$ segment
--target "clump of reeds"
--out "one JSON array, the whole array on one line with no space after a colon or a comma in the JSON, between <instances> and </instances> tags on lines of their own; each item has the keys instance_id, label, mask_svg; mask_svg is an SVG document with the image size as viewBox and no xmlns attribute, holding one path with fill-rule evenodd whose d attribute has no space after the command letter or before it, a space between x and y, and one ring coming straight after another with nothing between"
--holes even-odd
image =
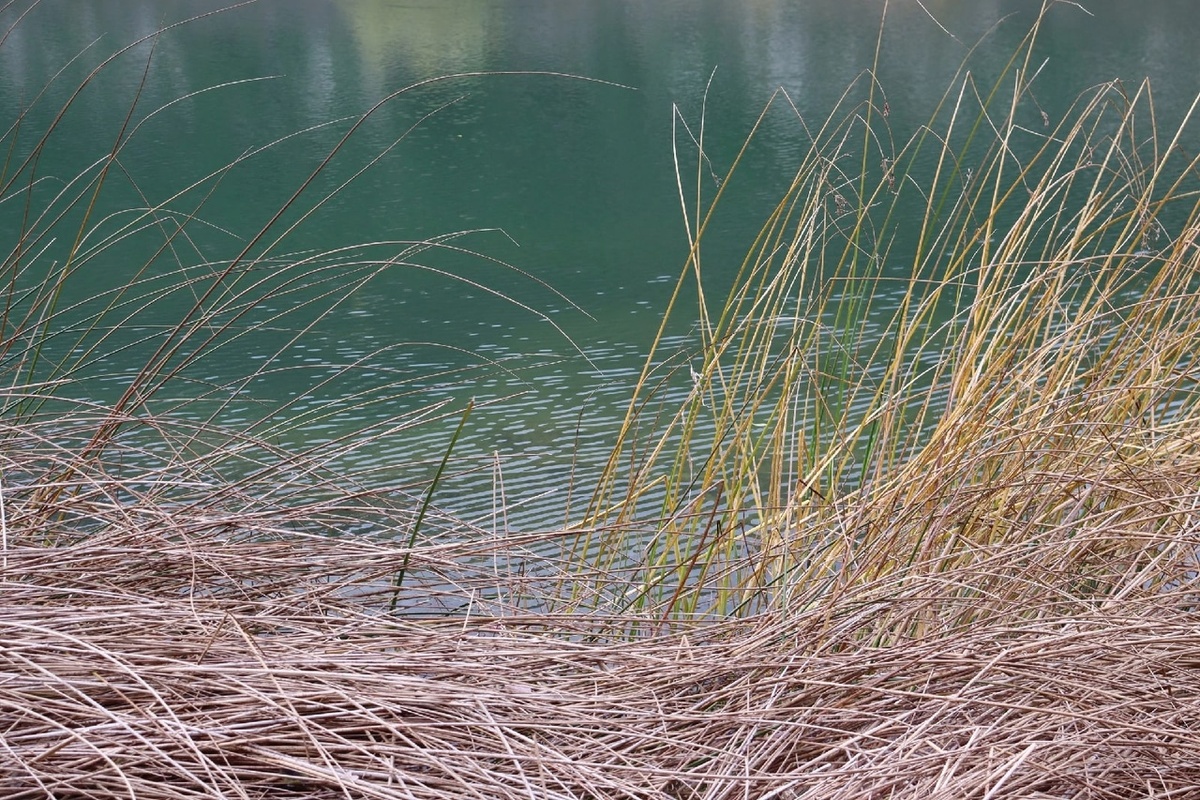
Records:
<instances>
[{"instance_id":1,"label":"clump of reeds","mask_svg":"<svg viewBox=\"0 0 1200 800\"><path fill-rule=\"evenodd\" d=\"M666 619L839 608L844 593L878 583L881 597L895 596L932 574L944 577L941 592L928 599L928 625L950 631L991 617L1094 610L1119 599L1185 597L1195 576L1200 543L1195 512L1200 461L1194 344L1200 331L1200 236L1196 159L1187 149L1186 126L1166 135L1157 130L1150 88L1107 83L1084 94L1063 120L1026 125L1034 31L994 87L979 87L967 74L930 125L897 145L877 86L869 81L862 100L815 130L792 184L754 243L724 304L706 302L701 254L707 215L697 205L691 260L679 284L694 283L700 296L696 369L671 352L649 360L617 448L585 519L575 557L601 569L597 583L571 587L581 602L603 601ZM658 396L673 375L692 382L686 403L666 408ZM901 614L877 624L880 637L904 636L926 625ZM917 163L935 164L932 181L918 182ZM630 547L630 532L649 530L644 547Z\"/></svg>"},{"instance_id":2,"label":"clump of reeds","mask_svg":"<svg viewBox=\"0 0 1200 800\"><path fill-rule=\"evenodd\" d=\"M1194 347L1200 325L1197 171L1180 134L1139 133L1152 108L1147 87L1098 86L1057 126L1022 126L1031 70L1021 53L991 90L965 75L927 130L894 147L878 86L822 127L724 303L709 304L701 267L704 215L691 220L693 251L683 278L701 286L695 375L671 354L653 356L590 508L574 528L550 533L482 535L436 511L430 484L401 491L338 475L330 455L353 440L296 452L270 444L258 422L239 430L149 402L206 351L235 335L239 311L290 284L258 285L240 265L267 255L245 252L190 285L214 291L152 348L148 366L115 405L71 400L71 382L107 340L76 320L83 360L46 370L41 351L61 319L57 291L88 251L24 292L48 229L35 220L8 257L16 310L3 320L4 391L0 451L0 786L4 797L586 798L1184 797L1200 785L1198 580L1200 471ZM658 389L678 377L691 383L683 407L663 407ZM938 166L932 182L916 184L914 161L932 157ZM899 309L880 317L881 294L899 291ZM397 258L358 263L363 279ZM113 294L118 310L140 289Z\"/></svg>"}]
</instances>

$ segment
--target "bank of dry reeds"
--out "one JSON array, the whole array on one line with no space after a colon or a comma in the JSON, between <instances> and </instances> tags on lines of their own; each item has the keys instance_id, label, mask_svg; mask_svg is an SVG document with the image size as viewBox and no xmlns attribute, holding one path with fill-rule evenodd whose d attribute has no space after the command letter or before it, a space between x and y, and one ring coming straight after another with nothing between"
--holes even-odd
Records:
<instances>
[{"instance_id":1,"label":"bank of dry reeds","mask_svg":"<svg viewBox=\"0 0 1200 800\"><path fill-rule=\"evenodd\" d=\"M8 545L0 620L0 795L13 798L335 798L537 798L1188 797L1200 782L1200 638L1195 597L1183 591L1055 609L1057 596L1036 614L989 597L963 603L995 605L988 621L940 631L932 623L978 580L1001 592L1007 585L980 568L927 575L904 584L851 587L827 605L719 625L629 634L629 618L484 613L423 618L381 613L379 576L395 572L405 558L401 548L324 538L233 535L245 519L208 519L209 531L127 532L51 547L20 539ZM917 633L886 636L899 623Z\"/></svg>"},{"instance_id":2,"label":"bank of dry reeds","mask_svg":"<svg viewBox=\"0 0 1200 800\"><path fill-rule=\"evenodd\" d=\"M336 456L407 420L299 451L272 443L269 423L222 431L220 392L177 407L150 402L210 348L221 347L242 313L304 281L328 285L313 261L282 268L282 289L240 277L263 258L247 250L209 277L188 279L200 298L184 320L151 343L156 352L115 405L70 399L110 336L87 319L65 333L88 346L47 373L42 349L55 338L64 269L21 292L57 216L37 213L6 261L15 300L4 326L0 449L0 796L15 798L1066 798L1194 797L1200 777L1200 449L1195 342L1200 340L1200 215L1185 134L1159 135L1147 87L1098 86L1061 123L1029 114L1032 38L991 90L965 75L927 130L896 140L876 84L817 131L801 126L811 146L723 304L710 302L700 258L706 203L688 201L693 250L670 314L681 314L686 281L699 284L698 341L690 372L672 353L652 356L593 499L577 523L547 534L480 531L436 511L439 465L430 484L388 488L336 471ZM673 408L661 388L689 372L690 394ZM101 301L121 310L141 279ZM355 265L363 282L396 259ZM320 292L333 311L354 287ZM27 164L8 174L7 192L21 185ZM54 200L78 207L89 192Z\"/></svg>"}]
</instances>

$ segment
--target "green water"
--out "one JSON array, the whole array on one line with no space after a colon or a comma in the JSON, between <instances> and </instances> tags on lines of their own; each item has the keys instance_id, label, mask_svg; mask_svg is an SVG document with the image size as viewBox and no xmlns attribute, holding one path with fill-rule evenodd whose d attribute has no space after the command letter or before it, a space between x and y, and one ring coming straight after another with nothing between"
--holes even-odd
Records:
<instances>
[{"instance_id":1,"label":"green water","mask_svg":"<svg viewBox=\"0 0 1200 800\"><path fill-rule=\"evenodd\" d=\"M22 225L46 231L36 258L22 257L29 279L64 262L86 205L70 181L110 151L125 125L128 138L90 218L87 245L98 245L135 216L120 211L155 205L154 225L98 249L68 281L60 307L67 323L89 318L110 291L140 276L148 293L187 277L198 280L120 322L66 392L110 403L211 276L262 230L365 111L390 94L415 85L377 109L251 251L243 289L262 281L296 290L244 308L238 330L261 323L254 334L230 340L150 401L158 411L189 400L189 413L236 425L286 403L256 431L285 447L326 446L334 465L371 484L406 485L429 477L468 398L478 403L456 455L469 474L446 481L438 502L486 526L495 525L500 504L510 526L550 526L566 517L563 488L573 473L582 486L601 463L687 250L672 153L679 150L691 183L703 110L706 161L699 182L710 197L773 91L782 87L796 107L777 101L739 171L709 234L706 267L710 290L719 294L805 150L804 125L822 122L849 83L872 65L884 3L879 0L548 0L397 2L382 0L264 0L178 26L123 53L94 76L57 123L58 110L97 65L141 36L226 4L161 0L49 0L9 4L0 16L0 101L7 158L0 226L6 258ZM1088 1L1052 8L1037 53L1047 61L1034 86L1040 109L1057 120L1081 91L1105 80L1152 78L1161 122L1176 123L1200 87L1200 10L1189 0ZM954 2L889 2L877 72L898 140L926 121L973 44L1006 16L968 64L983 84L1003 67L1039 2ZM365 282L320 320L304 300ZM406 423L376 430L348 451L326 442L399 415ZM70 364L80 337L63 336L47 345L47 354ZM61 220L29 221L29 208L64 209ZM432 249L405 245L459 232ZM194 216L161 254L165 235ZM243 154L268 147L212 178ZM687 347L686 325L671 342Z\"/></svg>"}]
</instances>

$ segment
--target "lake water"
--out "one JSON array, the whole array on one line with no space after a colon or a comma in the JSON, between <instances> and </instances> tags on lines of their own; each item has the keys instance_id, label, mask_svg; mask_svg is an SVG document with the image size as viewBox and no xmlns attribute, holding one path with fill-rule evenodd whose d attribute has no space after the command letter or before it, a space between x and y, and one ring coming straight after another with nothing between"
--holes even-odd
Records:
<instances>
[{"instance_id":1,"label":"lake water","mask_svg":"<svg viewBox=\"0 0 1200 800\"><path fill-rule=\"evenodd\" d=\"M88 222L85 254L57 306L65 322L79 325L133 280L139 297L164 292L153 306L129 316L120 306L94 327L50 341L46 352L67 364L85 354L66 395L112 402L214 273L250 245L249 269L231 286L245 293L220 317L257 330L214 349L148 402L159 412L179 404L232 425L262 418L255 432L281 447L316 447L366 483L404 486L430 478L469 398L477 403L454 454L463 474L444 482L438 503L488 526L503 505L508 526L548 528L567 519L565 484L584 485L602 462L688 249L672 155L678 147L691 180L696 156L682 122L706 137L702 190L710 197L772 93L782 87L796 108L776 102L730 188L708 239L709 290L718 293L789 181L807 143L803 127L824 120L850 82L871 66L880 40L879 80L897 139L906 138L928 119L973 44L1007 16L968 63L982 83L1001 69L1041 3L1030 0L890 1L881 41L882 0L429 0L262 0L178 26L123 53L93 78L56 123L58 111L92 69L129 44L171 24L227 5L193 0L48 0L13 3L0 12L0 104L5 153L0 251L34 277L66 262L88 193L71 182L128 136ZM1034 86L1040 110L1057 120L1081 91L1105 80L1152 78L1161 122L1170 128L1200 89L1200 10L1192 0L1085 0L1052 8L1037 51L1046 62ZM409 85L374 113L278 221L273 217L368 108ZM35 254L11 255L21 226L40 231ZM147 205L159 210L135 232L122 229ZM671 340L682 349L689 342L684 324ZM54 212L31 221L30 207Z\"/></svg>"}]
</instances>

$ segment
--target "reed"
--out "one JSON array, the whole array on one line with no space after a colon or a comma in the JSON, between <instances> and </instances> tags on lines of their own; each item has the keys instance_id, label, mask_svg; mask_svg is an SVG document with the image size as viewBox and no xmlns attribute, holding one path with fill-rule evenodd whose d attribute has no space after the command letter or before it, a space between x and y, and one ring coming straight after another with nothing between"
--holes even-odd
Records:
<instances>
[{"instance_id":1,"label":"reed","mask_svg":"<svg viewBox=\"0 0 1200 800\"><path fill-rule=\"evenodd\" d=\"M336 469L339 454L428 418L468 418L441 405L305 448L278 445L279 415L269 413L231 429L218 424L242 388L281 369L279 351L234 385L199 388L189 367L235 343L246 325L284 324L252 316L267 300L295 323L283 349L377 274L458 239L379 245L372 256L283 256L270 218L254 245L205 271L144 272L85 315L62 288L109 248L147 231L167 248L185 240L204 203L181 215L175 202L134 211L125 222L89 222L92 196L106 188L138 117L104 157L54 195L39 194L38 147L0 172L0 200L26 195L30 214L3 262L8 290L0 337L0 791L10 798L532 798L1184 797L1200 784L1197 487L1200 483L1194 347L1200 325L1197 171L1186 131L1158 131L1149 86L1100 85L1083 96L1064 120L1040 123L1029 93L1036 26L1003 75L984 87L965 71L919 135L894 144L884 88L866 74L818 130L796 125L812 144L724 298L707 286L702 244L715 205L678 172L692 248L667 318L696 317L695 351L651 353L606 470L581 518L561 530L496 537L438 511L435 493L454 447L421 484L383 486ZM86 399L81 389L95 360L114 348L144 347L147 363L114 403ZM120 331L172 291L196 292L185 318L128 342ZM66 224L76 244L55 269L41 257ZM410 387L395 383L348 402L366 404ZM937 163L932 181L917 182L916 162ZM899 311L881 313L883 295L900 292Z\"/></svg>"},{"instance_id":2,"label":"reed","mask_svg":"<svg viewBox=\"0 0 1200 800\"><path fill-rule=\"evenodd\" d=\"M1079 609L1117 597L1147 597L1188 582L1197 560L1194 523L1196 376L1191 354L1197 333L1197 164L1183 145L1186 130L1158 132L1149 86L1101 85L1082 96L1064 120L1028 127L1034 29L995 85L979 86L968 73L951 90L929 126L895 147L882 93L868 73L818 131L789 188L749 250L733 290L720 305L706 298L702 253L706 226L721 198L695 214L690 262L679 278L677 301L687 286L699 296L696 354L657 353L648 361L608 467L583 521L574 559L597 569L597 584L572 586L574 603L606 602L666 619L774 613L829 605L851 588L882 582L893 592L921 575L947 575L948 607L930 612L943 625L969 625L992 613L1038 612L1048 601ZM661 398L682 382L687 358L697 362L686 403L670 408ZM928 184L914 180L918 160L938 165ZM736 164L721 185L737 181Z\"/></svg>"}]
</instances>

